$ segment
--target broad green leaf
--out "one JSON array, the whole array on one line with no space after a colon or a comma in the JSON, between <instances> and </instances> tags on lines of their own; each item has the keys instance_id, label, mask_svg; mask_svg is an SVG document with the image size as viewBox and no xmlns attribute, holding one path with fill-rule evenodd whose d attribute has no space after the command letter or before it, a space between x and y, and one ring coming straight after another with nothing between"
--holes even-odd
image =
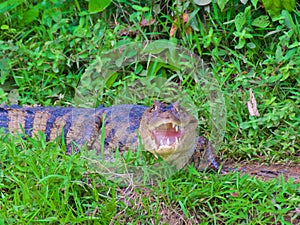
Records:
<instances>
[{"instance_id":1,"label":"broad green leaf","mask_svg":"<svg viewBox=\"0 0 300 225\"><path fill-rule=\"evenodd\" d=\"M285 9L290 12L291 11L295 8L295 0L262 0L263 4L265 8L268 13L272 18L279 15L283 9Z\"/></svg>"},{"instance_id":2,"label":"broad green leaf","mask_svg":"<svg viewBox=\"0 0 300 225\"><path fill-rule=\"evenodd\" d=\"M287 47L290 49L295 48L298 48L296 47L300 48L300 42L295 42Z\"/></svg>"},{"instance_id":3,"label":"broad green leaf","mask_svg":"<svg viewBox=\"0 0 300 225\"><path fill-rule=\"evenodd\" d=\"M278 74L280 75L271 76L266 80L270 83L278 82L282 77L282 74Z\"/></svg>"},{"instance_id":4,"label":"broad green leaf","mask_svg":"<svg viewBox=\"0 0 300 225\"><path fill-rule=\"evenodd\" d=\"M241 31L243 26L245 25L246 21L245 13L244 12L240 12L235 18L234 20L236 28L236 29L238 32Z\"/></svg>"},{"instance_id":5,"label":"broad green leaf","mask_svg":"<svg viewBox=\"0 0 300 225\"><path fill-rule=\"evenodd\" d=\"M195 31L199 31L199 25L197 20L196 15L198 15L198 11L200 10L200 6L199 8L194 10L193 12L189 14L189 21L190 25L193 29Z\"/></svg>"},{"instance_id":6,"label":"broad green leaf","mask_svg":"<svg viewBox=\"0 0 300 225\"><path fill-rule=\"evenodd\" d=\"M39 5L36 6L27 11L23 14L22 22L25 24L28 24L32 22L38 18L39 14Z\"/></svg>"},{"instance_id":7,"label":"broad green leaf","mask_svg":"<svg viewBox=\"0 0 300 225\"><path fill-rule=\"evenodd\" d=\"M214 28L210 27L209 34L204 36L203 40L204 44L204 48L206 48L211 44L213 37L213 29Z\"/></svg>"},{"instance_id":8,"label":"broad green leaf","mask_svg":"<svg viewBox=\"0 0 300 225\"><path fill-rule=\"evenodd\" d=\"M1 87L0 90L0 100L3 102L7 101L7 95L8 95Z\"/></svg>"},{"instance_id":9,"label":"broad green leaf","mask_svg":"<svg viewBox=\"0 0 300 225\"><path fill-rule=\"evenodd\" d=\"M288 11L284 10L283 10L281 14L284 18L284 23L288 28L292 29L297 30L297 28L294 22L293 23L293 19L291 15Z\"/></svg>"},{"instance_id":10,"label":"broad green leaf","mask_svg":"<svg viewBox=\"0 0 300 225\"><path fill-rule=\"evenodd\" d=\"M251 49L255 49L256 47L256 45L252 42L248 43L247 42L246 46Z\"/></svg>"},{"instance_id":11,"label":"broad green leaf","mask_svg":"<svg viewBox=\"0 0 300 225\"><path fill-rule=\"evenodd\" d=\"M282 0L262 0L264 6L269 15L272 17L279 15L281 11L281 5L280 1Z\"/></svg>"},{"instance_id":12,"label":"broad green leaf","mask_svg":"<svg viewBox=\"0 0 300 225\"><path fill-rule=\"evenodd\" d=\"M81 12L81 8L79 3L78 0L75 0L75 4L77 9L78 9L79 12Z\"/></svg>"},{"instance_id":13,"label":"broad green leaf","mask_svg":"<svg viewBox=\"0 0 300 225\"><path fill-rule=\"evenodd\" d=\"M113 85L116 80L118 76L118 73L114 72L116 73L114 73L110 75L109 76L109 77L106 82L106 87L109 88Z\"/></svg>"},{"instance_id":14,"label":"broad green leaf","mask_svg":"<svg viewBox=\"0 0 300 225\"><path fill-rule=\"evenodd\" d=\"M275 52L275 58L277 63L278 61L278 63L282 61L283 59L283 53L281 52L283 52L281 47L282 46L278 45Z\"/></svg>"},{"instance_id":15,"label":"broad green leaf","mask_svg":"<svg viewBox=\"0 0 300 225\"><path fill-rule=\"evenodd\" d=\"M0 29L3 30L8 30L9 28L9 26L5 24L1 25L1 28Z\"/></svg>"},{"instance_id":16,"label":"broad green leaf","mask_svg":"<svg viewBox=\"0 0 300 225\"><path fill-rule=\"evenodd\" d=\"M245 17L246 20L248 20L246 19L251 17L251 6L247 6L249 7L246 7L244 11Z\"/></svg>"},{"instance_id":17,"label":"broad green leaf","mask_svg":"<svg viewBox=\"0 0 300 225\"><path fill-rule=\"evenodd\" d=\"M247 18L251 16L251 6L249 6L243 11L245 12L241 12L237 15L236 16L234 20L236 28L236 29L238 32L242 30L243 26L246 24Z\"/></svg>"},{"instance_id":18,"label":"broad green leaf","mask_svg":"<svg viewBox=\"0 0 300 225\"><path fill-rule=\"evenodd\" d=\"M143 69L143 66L140 64L136 64L134 69L134 73L137 74L138 74L142 73Z\"/></svg>"},{"instance_id":19,"label":"broad green leaf","mask_svg":"<svg viewBox=\"0 0 300 225\"><path fill-rule=\"evenodd\" d=\"M147 75L150 76L156 76L157 72L163 67L163 63L162 63L155 61L153 62L151 62L149 66Z\"/></svg>"},{"instance_id":20,"label":"broad green leaf","mask_svg":"<svg viewBox=\"0 0 300 225\"><path fill-rule=\"evenodd\" d=\"M0 4L0 14L2 14L10 10L15 8L19 5L23 3L23 0L11 0L9 1L5 1L1 3Z\"/></svg>"},{"instance_id":21,"label":"broad green leaf","mask_svg":"<svg viewBox=\"0 0 300 225\"><path fill-rule=\"evenodd\" d=\"M250 24L257 27L264 28L268 26L270 24L269 17L265 15L263 15L253 20L254 21Z\"/></svg>"},{"instance_id":22,"label":"broad green leaf","mask_svg":"<svg viewBox=\"0 0 300 225\"><path fill-rule=\"evenodd\" d=\"M110 5L111 1L112 0L89 0L88 9L89 12L92 13L97 13L102 11Z\"/></svg>"},{"instance_id":23,"label":"broad green leaf","mask_svg":"<svg viewBox=\"0 0 300 225\"><path fill-rule=\"evenodd\" d=\"M281 0L281 2L283 9L285 9L290 12L295 8L295 0Z\"/></svg>"},{"instance_id":24,"label":"broad green leaf","mask_svg":"<svg viewBox=\"0 0 300 225\"><path fill-rule=\"evenodd\" d=\"M221 10L222 12L223 10L224 9L226 4L227 4L229 0L218 0L217 3L219 7Z\"/></svg>"},{"instance_id":25,"label":"broad green leaf","mask_svg":"<svg viewBox=\"0 0 300 225\"><path fill-rule=\"evenodd\" d=\"M144 12L146 12L150 10L150 8L148 7L144 7L137 5L132 5L132 8L137 11Z\"/></svg>"},{"instance_id":26,"label":"broad green leaf","mask_svg":"<svg viewBox=\"0 0 300 225\"><path fill-rule=\"evenodd\" d=\"M257 8L257 6L258 0L251 0L251 2L255 9Z\"/></svg>"},{"instance_id":27,"label":"broad green leaf","mask_svg":"<svg viewBox=\"0 0 300 225\"><path fill-rule=\"evenodd\" d=\"M246 42L244 38L239 38L239 42L238 45L235 46L235 49L239 49L243 48Z\"/></svg>"},{"instance_id":28,"label":"broad green leaf","mask_svg":"<svg viewBox=\"0 0 300 225\"><path fill-rule=\"evenodd\" d=\"M245 33L244 31L242 32L246 34L244 34L244 38L253 38L253 35L249 34L250 33Z\"/></svg>"},{"instance_id":29,"label":"broad green leaf","mask_svg":"<svg viewBox=\"0 0 300 225\"><path fill-rule=\"evenodd\" d=\"M11 61L9 59L5 58L1 59L0 60L0 84L4 84L5 80L6 82L7 77L9 74L9 69L11 67L7 64Z\"/></svg>"}]
</instances>

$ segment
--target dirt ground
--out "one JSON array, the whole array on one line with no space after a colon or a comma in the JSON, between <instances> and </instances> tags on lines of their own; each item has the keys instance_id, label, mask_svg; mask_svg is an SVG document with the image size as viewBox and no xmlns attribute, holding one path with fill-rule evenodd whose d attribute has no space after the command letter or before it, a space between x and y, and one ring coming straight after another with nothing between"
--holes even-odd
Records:
<instances>
[{"instance_id":1,"label":"dirt ground","mask_svg":"<svg viewBox=\"0 0 300 225\"><path fill-rule=\"evenodd\" d=\"M300 183L300 165L298 164L286 164L264 165L263 163L255 162L227 162L223 164L223 169L224 167L225 171L231 170L227 168L234 168L242 174L246 174L260 178L266 180L279 177L281 175L283 175L286 182L289 178L293 178L294 183Z\"/></svg>"}]
</instances>

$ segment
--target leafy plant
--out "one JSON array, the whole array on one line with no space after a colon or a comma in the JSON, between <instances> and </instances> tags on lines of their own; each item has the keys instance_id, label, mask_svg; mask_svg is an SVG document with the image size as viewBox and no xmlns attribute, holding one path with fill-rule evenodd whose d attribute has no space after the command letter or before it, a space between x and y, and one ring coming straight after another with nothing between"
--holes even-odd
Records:
<instances>
[{"instance_id":1,"label":"leafy plant","mask_svg":"<svg viewBox=\"0 0 300 225\"><path fill-rule=\"evenodd\" d=\"M88 11L91 13L96 13L101 12L111 4L111 0L89 0L88 7Z\"/></svg>"},{"instance_id":2,"label":"leafy plant","mask_svg":"<svg viewBox=\"0 0 300 225\"><path fill-rule=\"evenodd\" d=\"M294 0L262 0L263 3L265 8L269 15L273 18L276 16L280 15L281 11L285 9L286 10L290 12L294 10L295 8L296 1Z\"/></svg>"},{"instance_id":3,"label":"leafy plant","mask_svg":"<svg viewBox=\"0 0 300 225\"><path fill-rule=\"evenodd\" d=\"M227 125L225 139L217 156L222 161L233 161L251 164L256 160L261 164L299 164L299 132L300 36L298 1L277 1L272 5L267 1L252 0L247 2L222 0L208 2L205 6L200 1L92 1L24 1L14 0L0 2L0 104L55 105L69 106L73 104L75 91L87 71L101 66L98 56L117 46L137 40L146 41L160 39L168 39L202 57L221 87L225 97L227 112ZM59 139L52 142L46 142L43 135L26 139L2 133L0 135L0 224L61 223L111 223L122 224L152 221L159 223L174 221L185 223L221 224L225 222L233 224L299 224L299 184L294 184L292 179L286 181L280 178L266 182L235 172L223 175L212 172L198 172L191 166L163 181L156 181L150 186L137 187L120 185L105 179L82 160L83 153L72 156L65 155L65 147ZM149 105L158 94L157 90L168 82L177 84L175 91L187 94L197 107L195 114L199 120L199 134L209 137L210 129L207 122L215 120L209 116L210 106L204 95L201 82L196 82L191 75L179 72L167 63L159 62L144 63L134 62L111 74L107 80L99 80L88 87L97 94L96 104L109 105L114 103L119 95L126 98L132 82L140 85L134 86L136 102ZM247 108L251 88L256 99L259 117L251 116ZM118 65L131 57L129 53L115 60ZM148 85L152 92L144 95L143 85ZM178 30L170 37L172 25ZM166 95L173 91L174 87L165 90ZM103 90L96 85L104 85Z\"/></svg>"}]
</instances>

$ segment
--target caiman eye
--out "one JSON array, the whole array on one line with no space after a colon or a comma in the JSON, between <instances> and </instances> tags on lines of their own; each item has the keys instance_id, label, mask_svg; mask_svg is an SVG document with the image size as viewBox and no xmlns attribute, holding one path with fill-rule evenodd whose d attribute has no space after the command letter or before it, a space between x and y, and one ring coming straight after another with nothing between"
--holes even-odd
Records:
<instances>
[{"instance_id":1,"label":"caiman eye","mask_svg":"<svg viewBox=\"0 0 300 225\"><path fill-rule=\"evenodd\" d=\"M151 112L157 111L160 105L159 101L155 100L155 101L151 108L150 109Z\"/></svg>"},{"instance_id":2,"label":"caiman eye","mask_svg":"<svg viewBox=\"0 0 300 225\"><path fill-rule=\"evenodd\" d=\"M157 110L158 108L158 106L154 104L150 109L151 112L153 112Z\"/></svg>"}]
</instances>

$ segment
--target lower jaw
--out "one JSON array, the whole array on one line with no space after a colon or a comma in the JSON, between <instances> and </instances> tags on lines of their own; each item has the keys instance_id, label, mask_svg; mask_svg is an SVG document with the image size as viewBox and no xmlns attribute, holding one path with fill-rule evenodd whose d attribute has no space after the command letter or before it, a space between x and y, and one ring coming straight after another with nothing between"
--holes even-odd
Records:
<instances>
[{"instance_id":1,"label":"lower jaw","mask_svg":"<svg viewBox=\"0 0 300 225\"><path fill-rule=\"evenodd\" d=\"M156 150L156 154L157 154L161 155L159 156L163 158L168 157L168 156L176 151L176 147L169 147L171 148L158 149Z\"/></svg>"}]
</instances>

